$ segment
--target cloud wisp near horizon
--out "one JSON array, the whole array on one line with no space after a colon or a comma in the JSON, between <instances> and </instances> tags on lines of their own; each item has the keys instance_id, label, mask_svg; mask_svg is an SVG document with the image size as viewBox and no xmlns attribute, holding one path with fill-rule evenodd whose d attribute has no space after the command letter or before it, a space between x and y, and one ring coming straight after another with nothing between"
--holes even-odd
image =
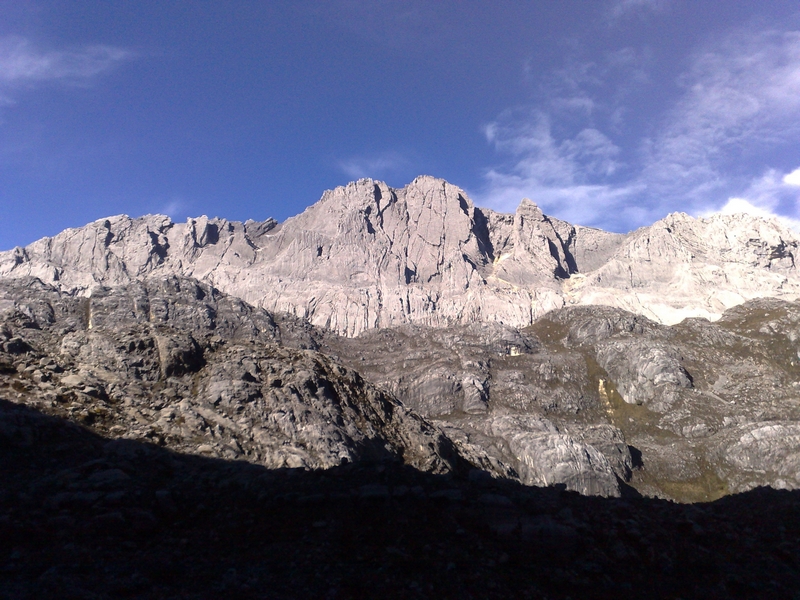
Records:
<instances>
[{"instance_id":1,"label":"cloud wisp near horizon","mask_svg":"<svg viewBox=\"0 0 800 600\"><path fill-rule=\"evenodd\" d=\"M797 227L800 192L796 184L800 156L781 157L784 167L769 166L776 153L790 149L800 133L800 32L737 32L693 52L688 68L676 78L673 102L656 119L656 128L632 135L626 130L625 119L637 111L635 94L613 101L593 95L593 88L604 85L603 77L613 78L612 59L635 53L629 48L597 61L572 66L571 96L562 95L564 86L550 88L551 93L539 101L536 108L508 110L483 128L488 143L510 161L484 171L485 184L478 194L479 201L499 210L512 210L523 195L535 200L545 211L574 222L619 230L651 223L670 212L683 211L698 217L735 209L761 216L778 216ZM638 65L621 85L647 86L650 76ZM552 123L555 117L560 118L558 132Z\"/></svg>"},{"instance_id":2,"label":"cloud wisp near horizon","mask_svg":"<svg viewBox=\"0 0 800 600\"><path fill-rule=\"evenodd\" d=\"M401 171L407 170L410 164L409 160L399 152L395 151L389 151L368 157L357 156L338 161L338 167L344 173L355 180L368 177L377 178L384 177L388 174L394 174Z\"/></svg>"}]
</instances>

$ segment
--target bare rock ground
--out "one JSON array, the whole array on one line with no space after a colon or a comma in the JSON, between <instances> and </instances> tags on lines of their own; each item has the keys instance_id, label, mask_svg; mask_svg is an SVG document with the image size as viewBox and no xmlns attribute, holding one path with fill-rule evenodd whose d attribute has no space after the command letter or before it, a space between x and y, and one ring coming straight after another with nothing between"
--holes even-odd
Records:
<instances>
[{"instance_id":1,"label":"bare rock ground","mask_svg":"<svg viewBox=\"0 0 800 600\"><path fill-rule=\"evenodd\" d=\"M447 437L392 398L313 349L291 348L281 342L281 329L269 314L189 279L170 278L95 290L90 298L73 298L35 280L18 280L0 291L1 338L5 340L0 358L5 370L3 381L16 395L59 415L69 416L100 431L132 439L148 439L181 451L248 460L274 468L288 467L324 468L356 461L394 457L421 469L439 472L454 469L458 456ZM312 335L292 326L288 338L302 346L315 346Z\"/></svg>"},{"instance_id":2,"label":"bare rock ground","mask_svg":"<svg viewBox=\"0 0 800 600\"><path fill-rule=\"evenodd\" d=\"M624 482L644 494L687 501L711 500L764 485L792 490L800 486L798 427L800 420L800 333L800 305L773 299L750 301L727 312L717 323L695 318L673 326L660 325L644 317L609 307L570 307L549 313L531 327L520 330L492 323L446 328L405 327L366 332L355 338L327 337L324 343L325 350L360 371L364 377L392 391L405 404L438 423L461 448L476 445L503 464L513 467L522 482L539 485L561 483L581 493L618 495Z\"/></svg>"}]
</instances>

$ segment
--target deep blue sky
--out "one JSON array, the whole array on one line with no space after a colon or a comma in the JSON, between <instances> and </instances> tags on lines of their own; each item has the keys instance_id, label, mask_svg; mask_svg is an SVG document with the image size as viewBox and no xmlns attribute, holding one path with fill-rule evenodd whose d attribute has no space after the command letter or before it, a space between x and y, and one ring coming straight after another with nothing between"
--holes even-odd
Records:
<instances>
[{"instance_id":1,"label":"deep blue sky","mask_svg":"<svg viewBox=\"0 0 800 600\"><path fill-rule=\"evenodd\" d=\"M583 224L625 232L679 210L695 215L742 209L797 219L800 185L800 6L797 1L645 0L474 1L106 2L0 0L0 250L113 214L167 213L177 220L202 214L240 220L290 217L316 201L324 190L366 175L402 187L420 173L442 177L466 190L477 204L511 212L525 195L550 214Z\"/></svg>"}]
</instances>

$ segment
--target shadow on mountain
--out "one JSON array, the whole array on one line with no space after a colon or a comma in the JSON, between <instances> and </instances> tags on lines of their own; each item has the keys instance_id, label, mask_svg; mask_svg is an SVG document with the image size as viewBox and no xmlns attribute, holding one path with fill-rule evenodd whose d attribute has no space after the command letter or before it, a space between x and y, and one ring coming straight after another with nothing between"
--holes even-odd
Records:
<instances>
[{"instance_id":1,"label":"shadow on mountain","mask_svg":"<svg viewBox=\"0 0 800 600\"><path fill-rule=\"evenodd\" d=\"M270 470L247 463L183 455L136 441L105 439L71 422L47 416L25 406L0 399L0 598L458 598L791 597L800 586L800 493L762 488L707 504L681 505L656 499L584 497L558 488L529 488L507 481L496 481L475 470L465 477L429 475L394 462L357 463L324 471Z\"/></svg>"}]
</instances>

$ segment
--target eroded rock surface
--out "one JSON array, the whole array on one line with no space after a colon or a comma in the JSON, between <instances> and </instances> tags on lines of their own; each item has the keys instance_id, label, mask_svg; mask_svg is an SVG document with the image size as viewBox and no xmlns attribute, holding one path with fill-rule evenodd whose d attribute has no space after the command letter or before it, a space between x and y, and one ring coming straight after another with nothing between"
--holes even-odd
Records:
<instances>
[{"instance_id":1,"label":"eroded rock surface","mask_svg":"<svg viewBox=\"0 0 800 600\"><path fill-rule=\"evenodd\" d=\"M568 488L585 494L620 495L619 482L630 480L632 460L621 432L607 423L584 358L580 354L551 350L547 342L534 334L494 323L478 323L447 328L411 326L366 332L355 338L327 337L323 348L361 371L367 378L392 391L403 403L436 422L468 454L468 447L477 446L500 464L512 466L520 480L529 485L563 484Z\"/></svg>"},{"instance_id":2,"label":"eroded rock surface","mask_svg":"<svg viewBox=\"0 0 800 600\"><path fill-rule=\"evenodd\" d=\"M326 192L318 203L283 223L199 218L176 224L162 216L108 218L1 254L0 346L10 381L72 418L117 428L114 434L152 438L177 449L278 465L326 467L383 453L433 471L450 468L461 459L496 476L516 478L528 484L560 483L585 494L622 494L628 484L647 494L684 499L709 498L762 485L797 488L798 314L797 236L776 223L742 215L694 219L679 213L625 236L577 226L546 216L531 200L523 200L514 215L476 208L461 189L432 177L421 177L400 190L366 179Z\"/></svg>"},{"instance_id":3,"label":"eroded rock surface","mask_svg":"<svg viewBox=\"0 0 800 600\"><path fill-rule=\"evenodd\" d=\"M93 288L90 297L71 297L33 278L0 285L1 377L5 392L25 402L88 425L102 433L128 439L146 439L182 452L245 460L273 468L290 467L323 468L365 460L397 460L429 472L446 472L465 464L450 441L439 430L348 369L315 350L314 334L286 319L284 329L294 330L282 344L281 320L197 281L172 277L165 280L146 280L112 288Z\"/></svg>"},{"instance_id":4,"label":"eroded rock surface","mask_svg":"<svg viewBox=\"0 0 800 600\"><path fill-rule=\"evenodd\" d=\"M132 439L147 439L183 452L250 461L271 467L325 468L365 460L399 460L431 472L476 468L491 477L512 478L529 485L561 484L579 493L618 496L631 486L645 494L684 500L710 499L764 485L790 489L800 488L800 307L777 299L754 300L729 311L717 322L694 318L672 327L611 307L570 307L546 314L532 326L521 330L489 321L443 328L414 325L367 331L352 338L321 331L295 317L271 314L195 280L150 278L122 286L93 288L88 296L70 295L33 278L0 283L0 377L11 397L95 428L99 433Z\"/></svg>"},{"instance_id":5,"label":"eroded rock surface","mask_svg":"<svg viewBox=\"0 0 800 600\"><path fill-rule=\"evenodd\" d=\"M773 299L750 301L729 311L717 322L694 318L673 326L664 326L639 315L608 307L571 307L548 313L530 328L518 329L486 323L446 328L405 327L366 332L354 338L327 337L322 347L358 369L367 378L391 390L400 400L436 422L461 446L476 445L502 463L513 467L522 481L530 484L561 483L583 493L616 494L623 481L645 494L684 500L703 500L764 485L792 489L799 488L797 424L800 420L800 305ZM481 404L472 402L474 382L480 383Z\"/></svg>"}]
</instances>

